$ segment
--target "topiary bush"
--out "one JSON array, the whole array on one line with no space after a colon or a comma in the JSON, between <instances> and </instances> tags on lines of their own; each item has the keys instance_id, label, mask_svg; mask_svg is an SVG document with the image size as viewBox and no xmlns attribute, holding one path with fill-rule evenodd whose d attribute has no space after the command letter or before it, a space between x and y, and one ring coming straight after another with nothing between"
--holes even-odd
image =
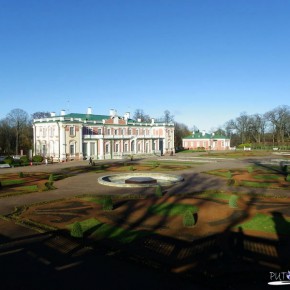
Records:
<instances>
[{"instance_id":1,"label":"topiary bush","mask_svg":"<svg viewBox=\"0 0 290 290\"><path fill-rule=\"evenodd\" d=\"M228 171L226 174L226 178L228 179L232 179L232 175L231 171Z\"/></svg>"},{"instance_id":2,"label":"topiary bush","mask_svg":"<svg viewBox=\"0 0 290 290\"><path fill-rule=\"evenodd\" d=\"M4 159L4 163L7 164L11 165L15 162L14 161L13 157L9 156L8 156Z\"/></svg>"},{"instance_id":3,"label":"topiary bush","mask_svg":"<svg viewBox=\"0 0 290 290\"><path fill-rule=\"evenodd\" d=\"M154 168L155 168L159 167L160 163L156 161L153 161L152 166Z\"/></svg>"},{"instance_id":4,"label":"topiary bush","mask_svg":"<svg viewBox=\"0 0 290 290\"><path fill-rule=\"evenodd\" d=\"M130 171L134 171L134 167L132 166L130 166L129 169Z\"/></svg>"},{"instance_id":5,"label":"topiary bush","mask_svg":"<svg viewBox=\"0 0 290 290\"><path fill-rule=\"evenodd\" d=\"M29 164L29 160L27 156L25 155L24 155L20 157L20 163L21 165L25 165Z\"/></svg>"},{"instance_id":6,"label":"topiary bush","mask_svg":"<svg viewBox=\"0 0 290 290\"><path fill-rule=\"evenodd\" d=\"M191 210L186 210L183 215L183 226L186 227L193 227L196 223L195 217L194 216Z\"/></svg>"},{"instance_id":7,"label":"topiary bush","mask_svg":"<svg viewBox=\"0 0 290 290\"><path fill-rule=\"evenodd\" d=\"M158 197L162 197L162 189L161 185L158 184L156 187L155 191L155 195Z\"/></svg>"},{"instance_id":8,"label":"topiary bush","mask_svg":"<svg viewBox=\"0 0 290 290\"><path fill-rule=\"evenodd\" d=\"M43 156L40 155L36 155L32 157L32 161L34 162L41 163L43 160Z\"/></svg>"},{"instance_id":9,"label":"topiary bush","mask_svg":"<svg viewBox=\"0 0 290 290\"><path fill-rule=\"evenodd\" d=\"M45 189L47 190L51 190L56 188L53 186L53 182L48 181L48 182L45 183Z\"/></svg>"},{"instance_id":10,"label":"topiary bush","mask_svg":"<svg viewBox=\"0 0 290 290\"><path fill-rule=\"evenodd\" d=\"M248 166L247 169L248 173L252 173L254 171L253 166Z\"/></svg>"},{"instance_id":11,"label":"topiary bush","mask_svg":"<svg viewBox=\"0 0 290 290\"><path fill-rule=\"evenodd\" d=\"M50 174L49 177L48 181L49 179L49 182L54 182L55 180L54 174Z\"/></svg>"},{"instance_id":12,"label":"topiary bush","mask_svg":"<svg viewBox=\"0 0 290 290\"><path fill-rule=\"evenodd\" d=\"M232 178L227 180L227 185L232 186L230 185L235 185L235 180Z\"/></svg>"},{"instance_id":13,"label":"topiary bush","mask_svg":"<svg viewBox=\"0 0 290 290\"><path fill-rule=\"evenodd\" d=\"M106 211L109 211L113 210L113 204L112 197L110 196L106 196L101 199L102 209Z\"/></svg>"},{"instance_id":14,"label":"topiary bush","mask_svg":"<svg viewBox=\"0 0 290 290\"><path fill-rule=\"evenodd\" d=\"M290 175L289 173L286 177L286 181L290 182Z\"/></svg>"},{"instance_id":15,"label":"topiary bush","mask_svg":"<svg viewBox=\"0 0 290 290\"><path fill-rule=\"evenodd\" d=\"M19 172L19 174L18 174L20 178L24 178L24 173L23 172Z\"/></svg>"},{"instance_id":16,"label":"topiary bush","mask_svg":"<svg viewBox=\"0 0 290 290\"><path fill-rule=\"evenodd\" d=\"M229 199L229 207L234 208L238 208L238 206L237 202L239 198L237 195L231 195Z\"/></svg>"},{"instance_id":17,"label":"topiary bush","mask_svg":"<svg viewBox=\"0 0 290 290\"><path fill-rule=\"evenodd\" d=\"M74 223L71 229L71 232L70 233L72 237L81 238L83 237L83 231L80 223L79 222L75 222L77 223Z\"/></svg>"}]
</instances>

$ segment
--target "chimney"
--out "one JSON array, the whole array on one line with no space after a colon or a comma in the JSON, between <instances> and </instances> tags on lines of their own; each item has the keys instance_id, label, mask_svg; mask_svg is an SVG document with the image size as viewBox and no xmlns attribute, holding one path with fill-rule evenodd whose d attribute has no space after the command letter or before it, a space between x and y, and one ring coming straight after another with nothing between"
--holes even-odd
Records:
<instances>
[{"instance_id":1,"label":"chimney","mask_svg":"<svg viewBox=\"0 0 290 290\"><path fill-rule=\"evenodd\" d=\"M126 112L124 116L124 119L127 120L130 118L130 112Z\"/></svg>"},{"instance_id":2,"label":"chimney","mask_svg":"<svg viewBox=\"0 0 290 290\"><path fill-rule=\"evenodd\" d=\"M153 117L151 120L151 124L154 124L155 123L155 119Z\"/></svg>"},{"instance_id":3,"label":"chimney","mask_svg":"<svg viewBox=\"0 0 290 290\"><path fill-rule=\"evenodd\" d=\"M87 114L90 115L92 114L92 109L93 108L89 107L87 109Z\"/></svg>"},{"instance_id":4,"label":"chimney","mask_svg":"<svg viewBox=\"0 0 290 290\"><path fill-rule=\"evenodd\" d=\"M115 117L117 113L118 112L114 109L110 109L109 113L110 115L110 117Z\"/></svg>"},{"instance_id":5,"label":"chimney","mask_svg":"<svg viewBox=\"0 0 290 290\"><path fill-rule=\"evenodd\" d=\"M61 110L61 111L60 115L63 116L67 113L66 112L65 110Z\"/></svg>"},{"instance_id":6,"label":"chimney","mask_svg":"<svg viewBox=\"0 0 290 290\"><path fill-rule=\"evenodd\" d=\"M54 113L56 112L52 112L50 113L51 117L55 117L56 114Z\"/></svg>"}]
</instances>

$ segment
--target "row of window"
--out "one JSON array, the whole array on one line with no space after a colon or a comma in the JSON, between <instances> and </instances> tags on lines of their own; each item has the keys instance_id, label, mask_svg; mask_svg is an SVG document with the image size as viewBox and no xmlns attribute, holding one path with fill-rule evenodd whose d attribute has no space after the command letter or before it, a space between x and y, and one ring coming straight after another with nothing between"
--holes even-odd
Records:
<instances>
[{"instance_id":1,"label":"row of window","mask_svg":"<svg viewBox=\"0 0 290 290\"><path fill-rule=\"evenodd\" d=\"M118 129L108 128L104 128L104 134L107 135L150 135L150 131L149 129L145 129L139 128L141 129L123 128ZM99 135L103 134L103 132L101 128L96 128L84 127L83 130L83 134L86 135ZM154 129L153 134L155 134L156 133Z\"/></svg>"}]
</instances>

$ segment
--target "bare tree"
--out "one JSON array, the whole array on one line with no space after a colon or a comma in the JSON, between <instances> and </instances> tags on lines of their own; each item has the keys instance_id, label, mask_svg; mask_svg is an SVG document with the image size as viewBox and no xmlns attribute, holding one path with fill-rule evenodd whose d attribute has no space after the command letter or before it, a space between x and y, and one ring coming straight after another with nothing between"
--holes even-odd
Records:
<instances>
[{"instance_id":1,"label":"bare tree","mask_svg":"<svg viewBox=\"0 0 290 290\"><path fill-rule=\"evenodd\" d=\"M143 110L141 109L136 109L133 116L133 119L136 120L140 119L143 122L151 122L151 119L149 115L145 114Z\"/></svg>"},{"instance_id":2,"label":"bare tree","mask_svg":"<svg viewBox=\"0 0 290 290\"><path fill-rule=\"evenodd\" d=\"M266 124L266 120L264 116L259 114L254 114L256 115L249 116L249 134L255 143L259 143L260 144L262 140L261 140L262 138L264 143L265 141L265 136Z\"/></svg>"},{"instance_id":3,"label":"bare tree","mask_svg":"<svg viewBox=\"0 0 290 290\"><path fill-rule=\"evenodd\" d=\"M276 137L277 143L280 144L284 144L284 139L287 133L287 129L289 126L290 107L285 105L278 107L266 113L265 114L265 118L266 117L268 121L270 121L273 127L273 142L275 137Z\"/></svg>"},{"instance_id":4,"label":"bare tree","mask_svg":"<svg viewBox=\"0 0 290 290\"><path fill-rule=\"evenodd\" d=\"M182 138L187 136L191 134L191 132L187 126L188 125L186 125L182 123L175 122L175 131L174 135L175 141L174 139L175 147L177 148L181 148L182 146Z\"/></svg>"},{"instance_id":5,"label":"bare tree","mask_svg":"<svg viewBox=\"0 0 290 290\"><path fill-rule=\"evenodd\" d=\"M0 122L0 152L3 154L9 154L12 152L12 148L11 145L13 144L14 136L12 135L12 131L8 123L8 120L6 119L2 119Z\"/></svg>"},{"instance_id":6,"label":"bare tree","mask_svg":"<svg viewBox=\"0 0 290 290\"><path fill-rule=\"evenodd\" d=\"M20 109L14 109L7 115L6 119L7 119L9 125L14 132L15 140L15 154L17 155L19 152L19 147L21 139L23 136L26 127L30 124L29 115L24 110Z\"/></svg>"},{"instance_id":7,"label":"bare tree","mask_svg":"<svg viewBox=\"0 0 290 290\"><path fill-rule=\"evenodd\" d=\"M50 117L52 115L48 112L36 112L31 115L32 119L38 119Z\"/></svg>"}]
</instances>

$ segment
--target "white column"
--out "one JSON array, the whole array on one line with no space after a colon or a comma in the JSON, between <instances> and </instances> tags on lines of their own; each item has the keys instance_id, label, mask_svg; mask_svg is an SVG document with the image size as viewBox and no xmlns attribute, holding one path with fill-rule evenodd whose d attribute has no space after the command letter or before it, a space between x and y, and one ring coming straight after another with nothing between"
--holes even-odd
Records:
<instances>
[{"instance_id":1,"label":"white column","mask_svg":"<svg viewBox=\"0 0 290 290\"><path fill-rule=\"evenodd\" d=\"M103 138L99 140L100 152L99 157L100 159L104 159L104 139Z\"/></svg>"}]
</instances>

